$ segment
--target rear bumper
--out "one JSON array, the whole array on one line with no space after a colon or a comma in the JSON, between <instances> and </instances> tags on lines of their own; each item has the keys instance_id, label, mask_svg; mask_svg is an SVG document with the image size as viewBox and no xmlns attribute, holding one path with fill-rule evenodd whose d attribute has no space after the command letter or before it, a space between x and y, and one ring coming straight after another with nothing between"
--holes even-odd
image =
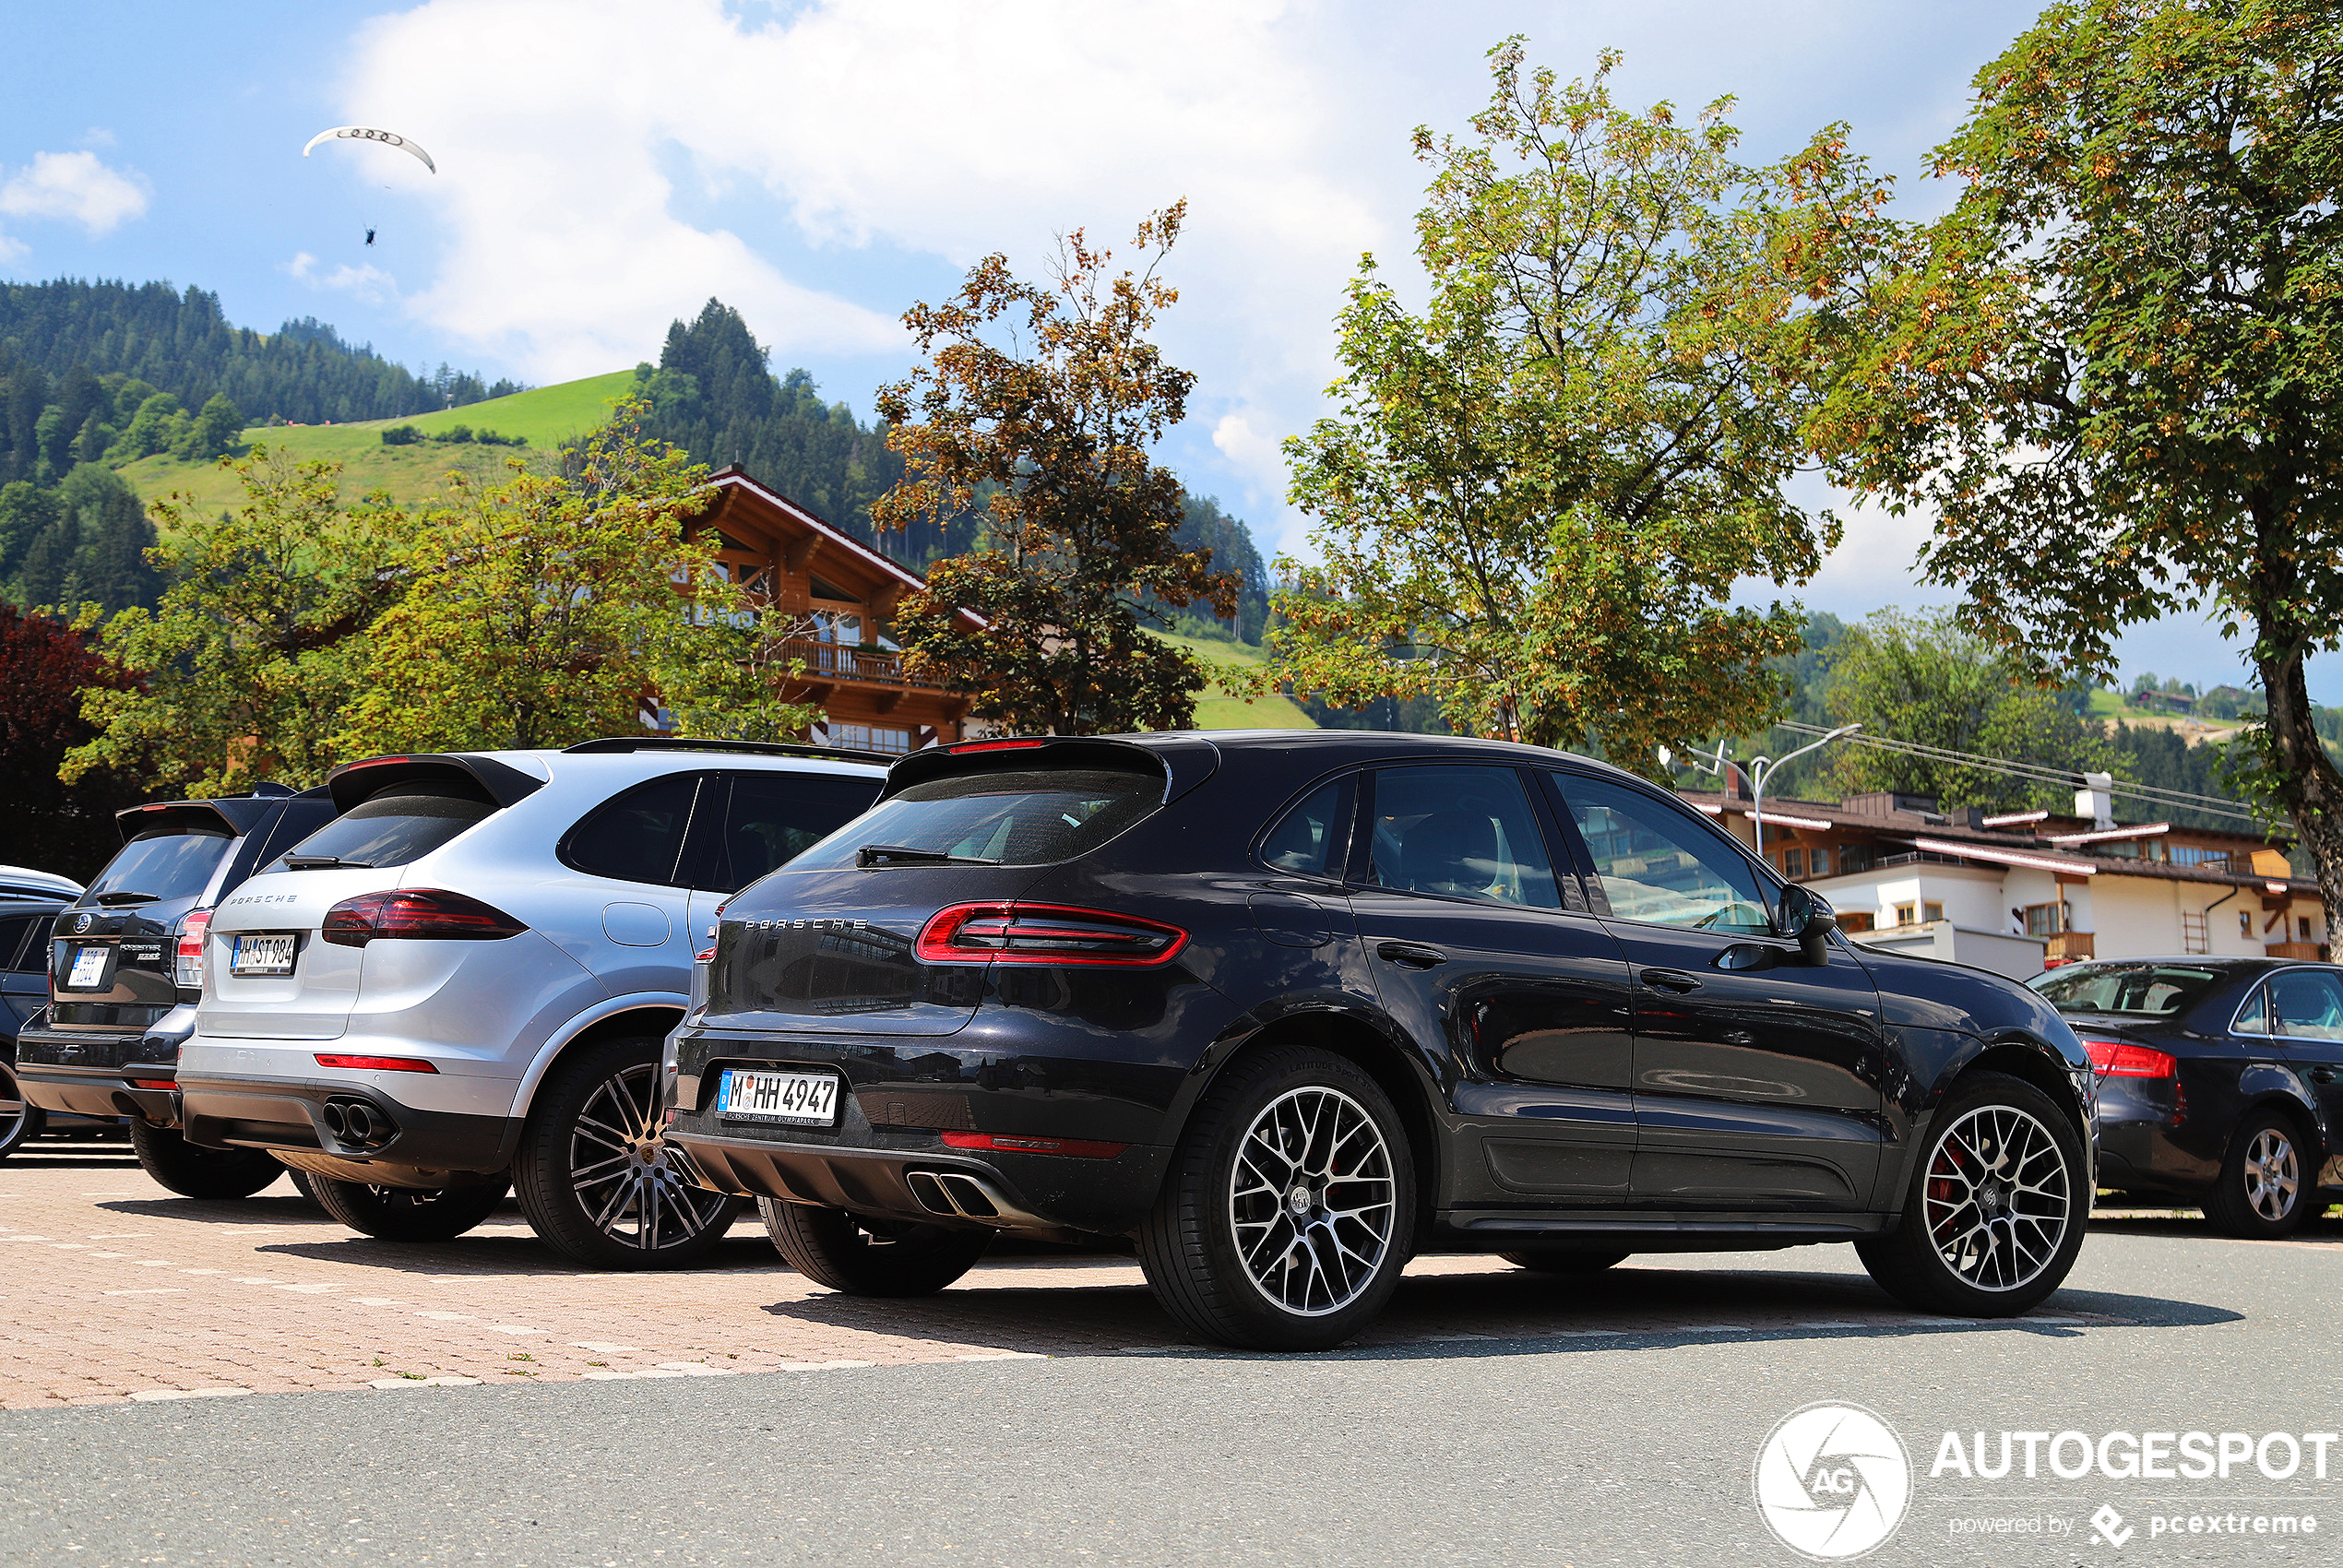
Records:
<instances>
[{"instance_id":1,"label":"rear bumper","mask_svg":"<svg viewBox=\"0 0 2343 1568\"><path fill-rule=\"evenodd\" d=\"M165 1128L180 1124L176 1092L135 1087L132 1080L152 1082L174 1079L181 1049L193 1031L194 1008L177 1007L145 1031L60 1029L38 1024L22 1028L18 1037L18 1075L28 1102L49 1112L106 1118L134 1116Z\"/></svg>"},{"instance_id":2,"label":"rear bumper","mask_svg":"<svg viewBox=\"0 0 2343 1568\"><path fill-rule=\"evenodd\" d=\"M910 1222L963 1224L990 1229L1120 1235L1135 1229L1151 1204L1170 1153L1160 1146L1133 1146L1108 1160L1026 1154L977 1159L935 1142L933 1149L815 1145L670 1129L670 1138L686 1150L717 1189L734 1194L842 1209L868 1217Z\"/></svg>"},{"instance_id":3,"label":"rear bumper","mask_svg":"<svg viewBox=\"0 0 2343 1568\"><path fill-rule=\"evenodd\" d=\"M403 1104L374 1085L339 1081L237 1077L184 1073L179 1078L183 1123L188 1141L203 1146L317 1151L347 1159L454 1172L495 1173L509 1167L523 1124L515 1118L419 1109ZM389 1136L364 1143L350 1141L328 1127L327 1103L341 1106L359 1101L392 1130Z\"/></svg>"}]
</instances>

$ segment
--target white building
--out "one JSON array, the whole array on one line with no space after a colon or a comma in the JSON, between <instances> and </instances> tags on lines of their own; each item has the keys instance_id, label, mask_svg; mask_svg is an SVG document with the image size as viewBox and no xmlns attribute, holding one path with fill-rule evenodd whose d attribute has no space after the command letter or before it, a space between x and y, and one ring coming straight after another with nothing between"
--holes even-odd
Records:
<instances>
[{"instance_id":1,"label":"white building","mask_svg":"<svg viewBox=\"0 0 2343 1568\"><path fill-rule=\"evenodd\" d=\"M1947 813L1928 798L1873 792L1831 803L1768 799L1764 809L1766 859L1789 878L1806 883L1831 902L1850 937L1871 946L1970 964L2022 979L2078 958L2213 954L2325 959L2329 943L2317 884L2291 874L2284 839L2159 822L2117 823L2104 788L2077 791L2075 814L2036 811L1992 816L1971 808ZM1687 791L1684 798L1744 840L1755 841L1747 797Z\"/></svg>"}]
</instances>

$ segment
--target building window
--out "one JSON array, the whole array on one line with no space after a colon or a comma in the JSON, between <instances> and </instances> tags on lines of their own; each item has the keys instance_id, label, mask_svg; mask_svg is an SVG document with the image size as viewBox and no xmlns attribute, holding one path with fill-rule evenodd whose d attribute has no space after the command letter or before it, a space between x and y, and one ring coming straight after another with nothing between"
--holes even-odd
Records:
<instances>
[{"instance_id":1,"label":"building window","mask_svg":"<svg viewBox=\"0 0 2343 1568\"><path fill-rule=\"evenodd\" d=\"M1790 880L1800 880L1806 875L1806 854L1802 849L1789 849L1782 852L1782 868L1785 874Z\"/></svg>"},{"instance_id":2,"label":"building window","mask_svg":"<svg viewBox=\"0 0 2343 1568\"><path fill-rule=\"evenodd\" d=\"M2298 941L2307 943L2313 940L2313 929L2311 918L2306 916L2297 917Z\"/></svg>"},{"instance_id":3,"label":"building window","mask_svg":"<svg viewBox=\"0 0 2343 1568\"><path fill-rule=\"evenodd\" d=\"M1850 845L1840 849L1838 859L1840 874L1852 874L1873 869L1874 851L1870 845Z\"/></svg>"},{"instance_id":4,"label":"building window","mask_svg":"<svg viewBox=\"0 0 2343 1568\"><path fill-rule=\"evenodd\" d=\"M827 728L826 744L907 755L911 749L911 735L909 730L852 723L830 722Z\"/></svg>"},{"instance_id":5,"label":"building window","mask_svg":"<svg viewBox=\"0 0 2343 1568\"><path fill-rule=\"evenodd\" d=\"M1943 904L1936 902L1927 902L1923 906L1923 921L1931 923L1941 921L1945 919Z\"/></svg>"},{"instance_id":6,"label":"building window","mask_svg":"<svg viewBox=\"0 0 2343 1568\"><path fill-rule=\"evenodd\" d=\"M2238 913L2239 932L2242 939L2251 939L2253 935L2252 915L2250 911L2241 909Z\"/></svg>"},{"instance_id":7,"label":"building window","mask_svg":"<svg viewBox=\"0 0 2343 1568\"><path fill-rule=\"evenodd\" d=\"M1838 920L1841 930L1849 932L1868 932L1874 928L1874 917L1868 911L1851 911L1839 914Z\"/></svg>"},{"instance_id":8,"label":"building window","mask_svg":"<svg viewBox=\"0 0 2343 1568\"><path fill-rule=\"evenodd\" d=\"M1824 848L1816 848L1810 851L1809 861L1809 875L1817 878L1829 876L1830 851Z\"/></svg>"},{"instance_id":9,"label":"building window","mask_svg":"<svg viewBox=\"0 0 2343 1568\"><path fill-rule=\"evenodd\" d=\"M2068 905L2062 901L2027 906L2024 910L2025 931L2027 935L2044 937L2059 934L2068 929L2071 916Z\"/></svg>"},{"instance_id":10,"label":"building window","mask_svg":"<svg viewBox=\"0 0 2343 1568\"><path fill-rule=\"evenodd\" d=\"M1916 906L1909 902L1894 906L1895 921L1897 926L1908 926L1915 924Z\"/></svg>"}]
</instances>

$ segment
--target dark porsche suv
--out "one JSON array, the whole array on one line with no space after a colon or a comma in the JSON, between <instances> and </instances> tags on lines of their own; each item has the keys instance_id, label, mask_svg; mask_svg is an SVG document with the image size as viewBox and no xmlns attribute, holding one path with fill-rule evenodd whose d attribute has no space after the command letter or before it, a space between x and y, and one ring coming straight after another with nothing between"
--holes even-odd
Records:
<instances>
[{"instance_id":1,"label":"dark porsche suv","mask_svg":"<svg viewBox=\"0 0 2343 1568\"><path fill-rule=\"evenodd\" d=\"M1307 1349L1338 1344L1383 1306L1416 1252L1484 1252L1557 1275L1602 1269L1629 1254L1852 1241L1880 1284L1924 1311L2016 1314L2054 1290L2078 1253L2093 1189L2093 1073L2077 1036L2040 996L1985 972L1857 950L1824 905L1668 793L1602 764L1505 742L1338 731L987 741L922 752L895 764L878 806L728 902L703 958L700 999L667 1046L668 1131L719 1189L758 1196L780 1252L809 1277L849 1292L910 1295L949 1285L1001 1230L1066 1239L1131 1236L1162 1304L1197 1335L1248 1347Z\"/></svg>"}]
</instances>

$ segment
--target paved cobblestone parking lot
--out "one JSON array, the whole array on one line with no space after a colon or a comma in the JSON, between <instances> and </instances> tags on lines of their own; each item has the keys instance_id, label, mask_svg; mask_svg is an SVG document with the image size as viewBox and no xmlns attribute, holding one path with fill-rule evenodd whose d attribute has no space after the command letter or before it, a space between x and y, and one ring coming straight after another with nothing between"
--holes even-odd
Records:
<instances>
[{"instance_id":1,"label":"paved cobblestone parking lot","mask_svg":"<svg viewBox=\"0 0 2343 1568\"><path fill-rule=\"evenodd\" d=\"M941 1296L913 1301L849 1299L805 1281L779 1261L751 1210L707 1267L672 1274L582 1273L540 1244L511 1204L474 1232L445 1244L393 1244L351 1233L283 1184L234 1203L189 1201L152 1184L119 1141L48 1141L0 1167L0 1407L24 1408L302 1390L693 1376L1053 1356L1124 1355L1172 1349L1183 1343L1125 1255L1005 1249ZM1523 1273L1492 1257L1418 1259L1394 1306L1362 1341L1374 1345L1504 1339L1944 1327L1903 1311L1870 1284L1843 1248L1636 1262L1595 1279L1560 1282ZM2119 1325L2121 1315L2077 1310L2055 1299L2028 1323Z\"/></svg>"}]
</instances>

